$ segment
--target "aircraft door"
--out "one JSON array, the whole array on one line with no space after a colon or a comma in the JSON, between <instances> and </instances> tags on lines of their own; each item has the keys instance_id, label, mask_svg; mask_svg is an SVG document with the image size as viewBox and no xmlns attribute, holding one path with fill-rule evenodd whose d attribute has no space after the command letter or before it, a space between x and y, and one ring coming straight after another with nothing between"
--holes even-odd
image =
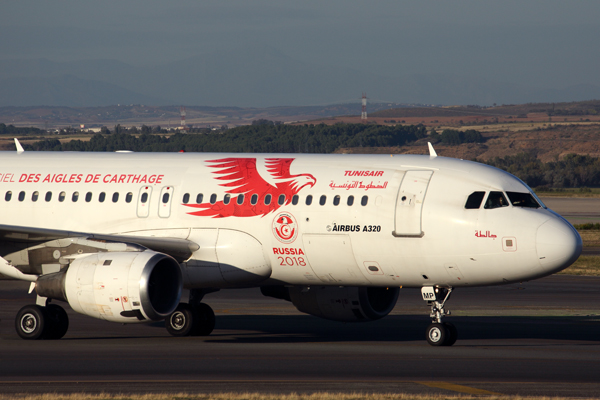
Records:
<instances>
[{"instance_id":1,"label":"aircraft door","mask_svg":"<svg viewBox=\"0 0 600 400\"><path fill-rule=\"evenodd\" d=\"M174 188L172 186L168 186L162 188L160 195L159 206L158 213L160 218L166 218L170 217L170 211Z\"/></svg>"},{"instance_id":2,"label":"aircraft door","mask_svg":"<svg viewBox=\"0 0 600 400\"><path fill-rule=\"evenodd\" d=\"M152 190L152 186L145 186L140 189L138 198L137 211L137 216L141 218L145 218L149 216L149 211L150 201Z\"/></svg>"},{"instance_id":3,"label":"aircraft door","mask_svg":"<svg viewBox=\"0 0 600 400\"><path fill-rule=\"evenodd\" d=\"M419 237L423 235L422 228L422 209L425 196L433 171L407 171L402 181L396 202L395 213L395 227L393 235L398 237L407 236Z\"/></svg>"}]
</instances>

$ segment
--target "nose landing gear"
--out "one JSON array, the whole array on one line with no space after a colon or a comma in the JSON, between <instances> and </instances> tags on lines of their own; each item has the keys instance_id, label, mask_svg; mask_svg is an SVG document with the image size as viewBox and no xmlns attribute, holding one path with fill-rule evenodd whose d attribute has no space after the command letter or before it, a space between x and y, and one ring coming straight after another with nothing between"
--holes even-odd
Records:
<instances>
[{"instance_id":1,"label":"nose landing gear","mask_svg":"<svg viewBox=\"0 0 600 400\"><path fill-rule=\"evenodd\" d=\"M457 341L457 328L451 323L441 321L443 317L451 314L449 310L444 310L444 305L449 298L452 292L452 288L445 288L426 286L421 289L423 299L431 306L431 311L430 316L433 322L427 327L426 334L426 338L429 344L433 346L451 346Z\"/></svg>"}]
</instances>

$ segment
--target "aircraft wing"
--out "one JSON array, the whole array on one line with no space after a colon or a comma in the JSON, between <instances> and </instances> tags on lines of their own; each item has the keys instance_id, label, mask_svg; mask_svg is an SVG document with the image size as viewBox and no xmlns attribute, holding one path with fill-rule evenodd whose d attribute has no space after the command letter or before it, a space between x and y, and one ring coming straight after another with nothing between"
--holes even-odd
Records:
<instances>
[{"instance_id":1,"label":"aircraft wing","mask_svg":"<svg viewBox=\"0 0 600 400\"><path fill-rule=\"evenodd\" d=\"M93 240L130 243L134 243L155 251L168 254L180 262L189 258L193 252L199 249L199 245L189 240L178 238L148 236L137 236L106 234L101 234L85 232L17 226L7 225L0 225L0 256L4 256L13 252L38 244L59 239L82 237Z\"/></svg>"}]
</instances>

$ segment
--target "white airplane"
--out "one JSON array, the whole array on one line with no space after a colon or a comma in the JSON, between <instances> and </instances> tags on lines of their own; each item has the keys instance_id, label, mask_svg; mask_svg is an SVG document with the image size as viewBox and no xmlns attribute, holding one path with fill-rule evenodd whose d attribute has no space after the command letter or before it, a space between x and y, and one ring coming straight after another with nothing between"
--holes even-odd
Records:
<instances>
[{"instance_id":1,"label":"white airplane","mask_svg":"<svg viewBox=\"0 0 600 400\"><path fill-rule=\"evenodd\" d=\"M18 144L18 151L1 153L0 190L0 273L10 278L26 280L37 293L37 304L24 306L15 317L16 332L24 339L60 339L68 330L68 314L55 301L67 302L74 311L97 318L122 323L140 323L165 319L167 330L174 336L209 335L215 326L214 312L202 300L205 295L221 289L260 286L264 295L291 301L300 312L336 321L369 321L384 317L394 308L401 287L421 288L422 297L431 307L432 322L425 332L431 345L451 345L457 340L457 328L442 319L450 313L444 306L454 288L504 284L531 280L558 272L573 263L582 251L581 237L565 219L545 207L528 186L507 172L482 164L437 156L430 145L430 156L410 155L209 154L205 153L85 153L23 152ZM181 300L183 289L189 289L189 299Z\"/></svg>"}]
</instances>

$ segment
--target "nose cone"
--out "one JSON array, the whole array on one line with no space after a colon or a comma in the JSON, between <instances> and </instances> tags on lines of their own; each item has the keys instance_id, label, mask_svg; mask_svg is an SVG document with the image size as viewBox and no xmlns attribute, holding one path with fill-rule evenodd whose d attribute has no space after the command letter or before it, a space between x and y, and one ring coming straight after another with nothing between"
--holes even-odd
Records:
<instances>
[{"instance_id":1,"label":"nose cone","mask_svg":"<svg viewBox=\"0 0 600 400\"><path fill-rule=\"evenodd\" d=\"M552 218L545 222L538 228L536 240L536 245L539 261L544 270L550 273L554 273L566 268L577 260L582 250L582 241L580 236L576 230L567 222L559 218Z\"/></svg>"}]
</instances>

